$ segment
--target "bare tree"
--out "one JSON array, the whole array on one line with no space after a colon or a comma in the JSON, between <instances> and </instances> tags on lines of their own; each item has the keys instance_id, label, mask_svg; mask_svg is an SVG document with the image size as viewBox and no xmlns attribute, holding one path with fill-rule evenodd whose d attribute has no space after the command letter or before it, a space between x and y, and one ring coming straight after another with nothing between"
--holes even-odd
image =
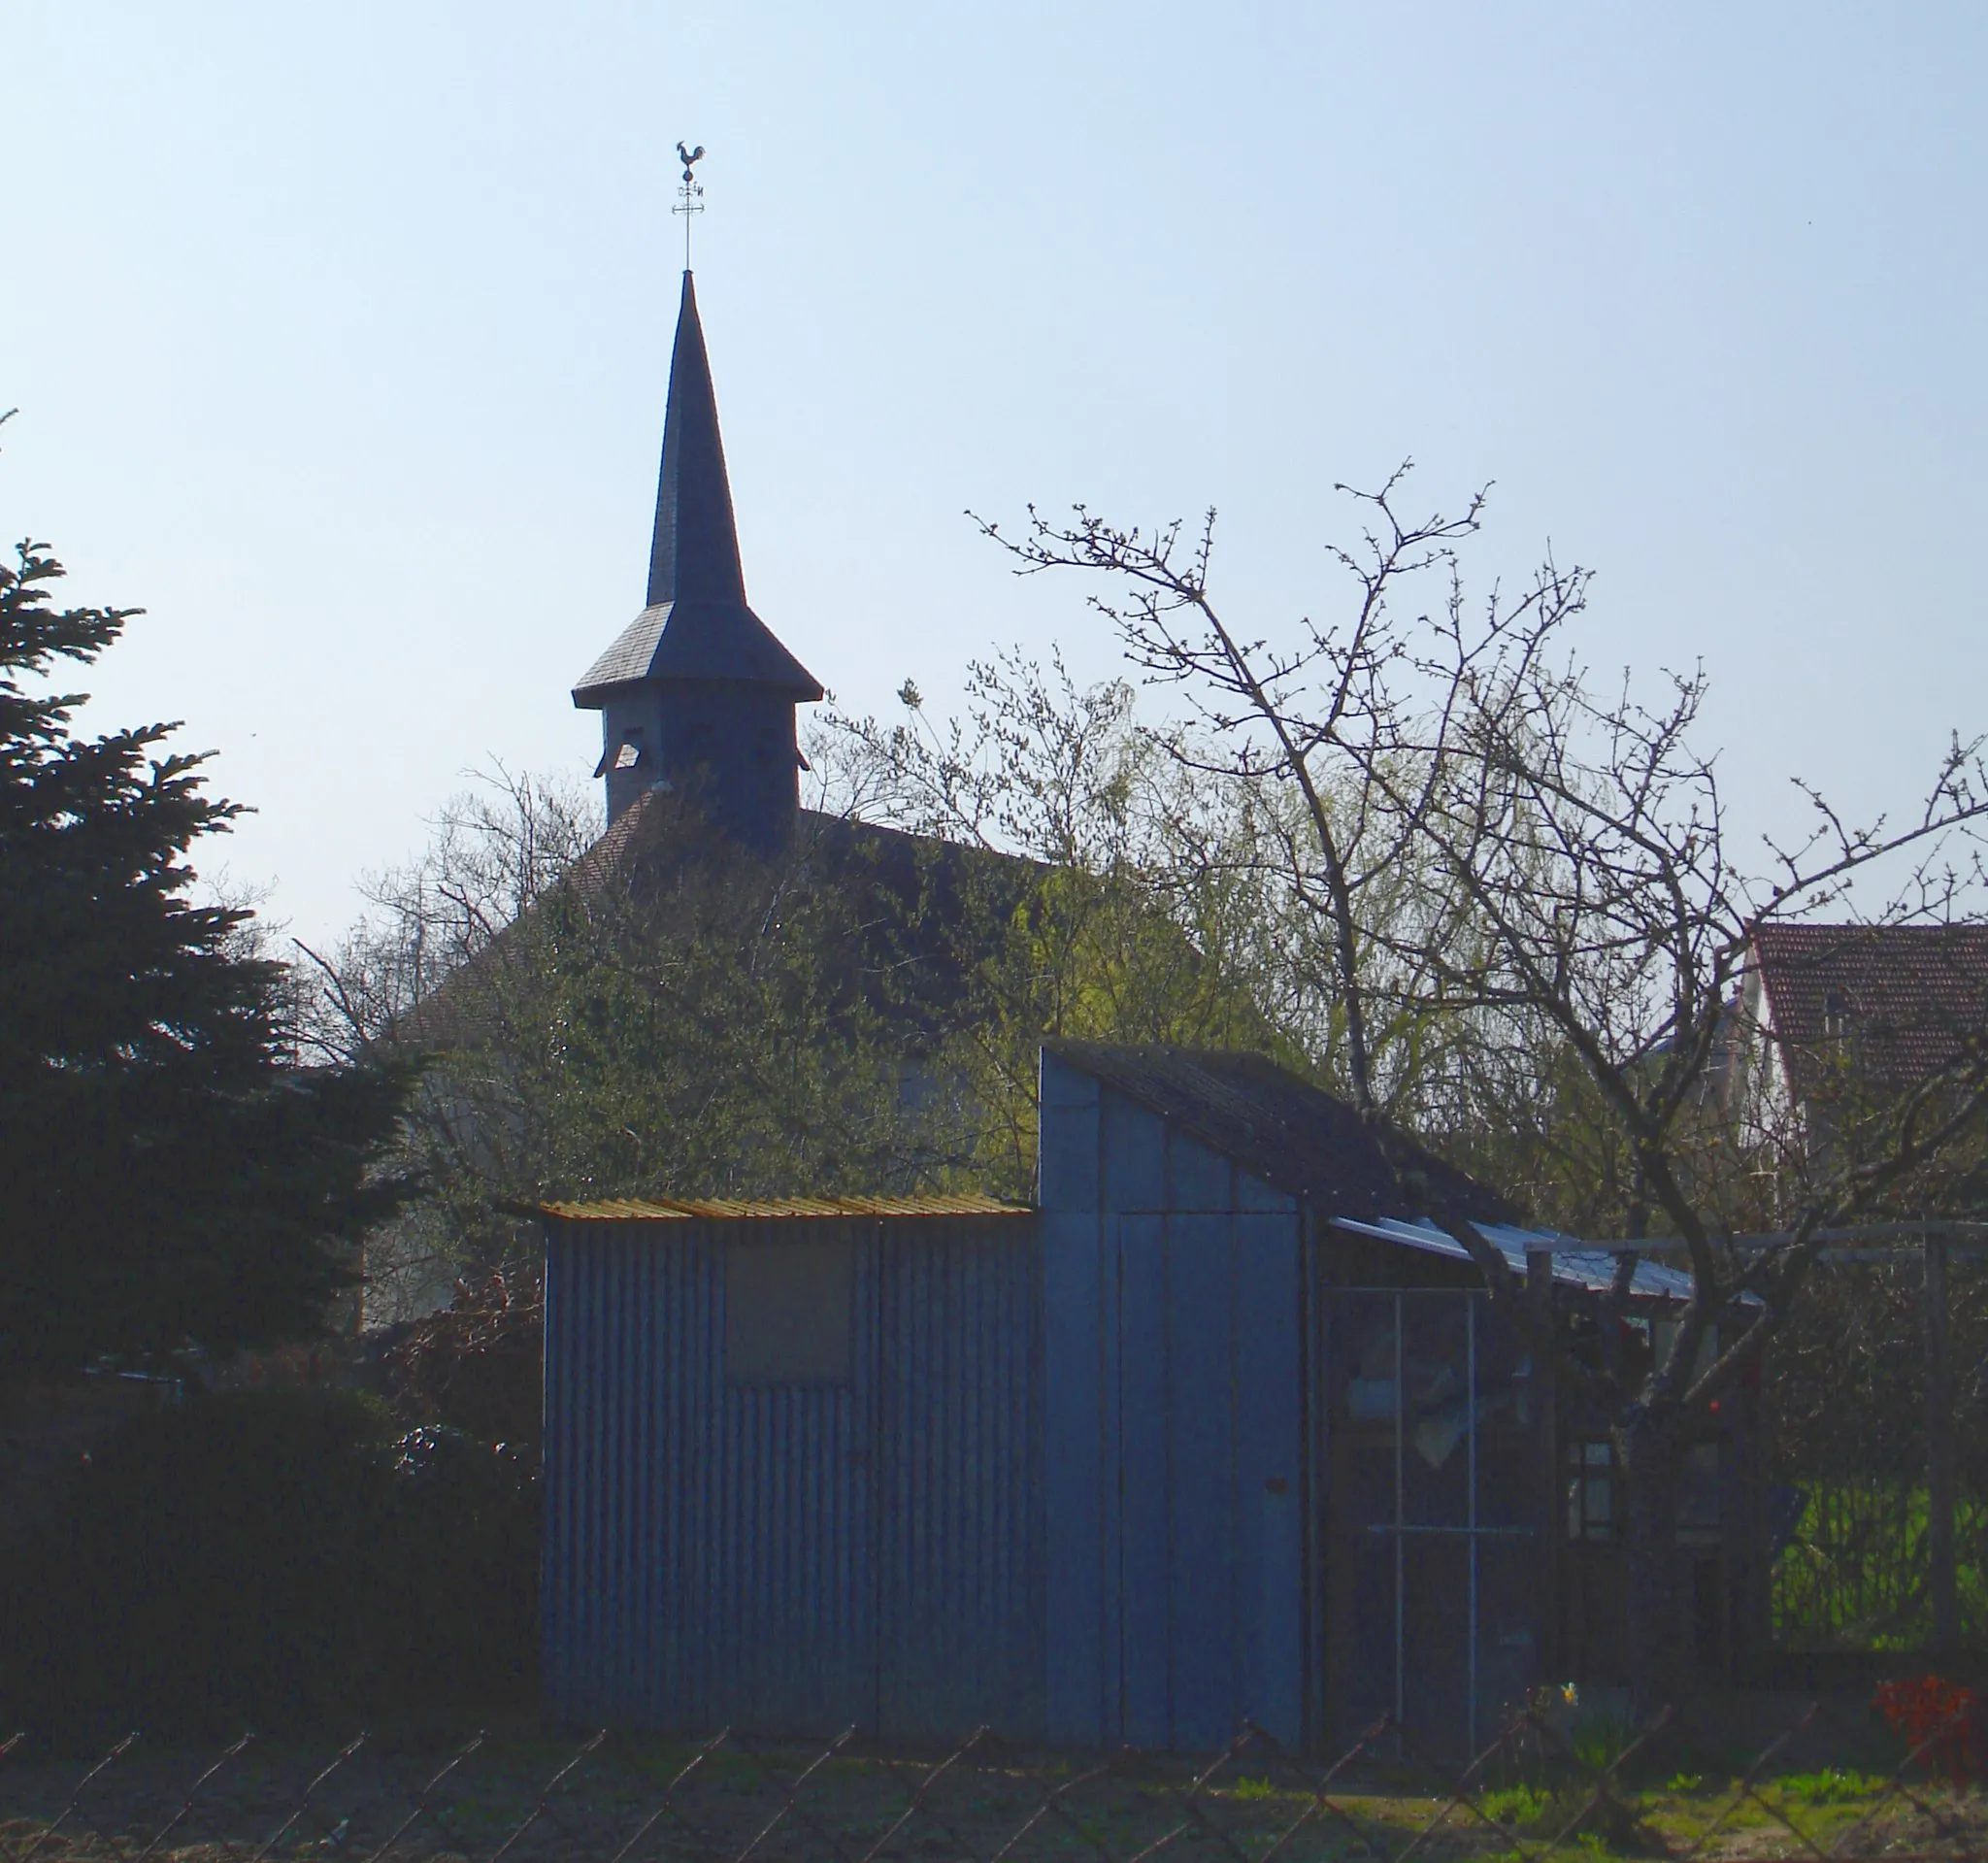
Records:
<instances>
[{"instance_id":1,"label":"bare tree","mask_svg":"<svg viewBox=\"0 0 1988 1863\"><path fill-rule=\"evenodd\" d=\"M1667 676L1651 704L1630 681L1600 690L1572 652L1571 625L1586 605L1589 573L1546 560L1516 594L1468 595L1458 551L1480 529L1481 493L1457 516L1405 516L1407 466L1375 493L1352 493L1367 517L1360 543L1332 552L1352 583L1344 613L1271 637L1226 617L1210 594L1212 513L1198 532L1121 530L1081 508L1060 524L1034 513L1019 536L981 523L1023 574L1081 570L1107 585L1091 598L1147 678L1182 692L1207 731L1178 752L1198 768L1288 790L1307 834L1286 846L1291 887L1327 927L1349 1098L1380 1131L1391 1109L1481 1123L1556 1088L1588 1124L1577 1144L1622 1174L1616 1205L1627 1240L1666 1237L1688 1257L1692 1290L1663 1354L1638 1364L1612 1348L1595 1357L1537 1321L1499 1252L1430 1185L1431 1215L1469 1250L1511 1322L1607 1417L1629 1490L1631 1675L1645 1701L1677 1686L1678 1564L1673 1554L1684 1447L1696 1422L1759 1359L1834 1226L1899 1203L1981 1125L1988 1099L1988 1048L1978 1016L1912 1080L1818 1135L1811 1121L1772 1131L1718 1115L1737 1030L1733 999L1760 924L1851 907L1872 923L1946 922L1980 910L1980 835L1988 810L1979 741L1949 744L1909 818L1850 825L1810 788L1814 831L1795 845L1769 844L1758 872L1735 858L1713 760L1694 744L1706 685L1702 671ZM1416 1031L1433 1019L1457 1032L1449 1106L1391 1094L1393 1029ZM1407 866L1426 875L1412 911L1375 911L1377 889ZM1772 1246L1736 1250L1730 1238L1773 1215ZM1611 1302L1626 1312L1635 1254L1624 1252Z\"/></svg>"},{"instance_id":2,"label":"bare tree","mask_svg":"<svg viewBox=\"0 0 1988 1863\"><path fill-rule=\"evenodd\" d=\"M599 837L602 825L594 796L498 765L445 804L433 819L431 843L409 862L365 876L358 886L367 908L331 950L320 952L298 941L297 949L318 987L307 1038L320 1051L340 1056L415 1040L418 1009L454 975L481 959L505 931L563 882Z\"/></svg>"}]
</instances>

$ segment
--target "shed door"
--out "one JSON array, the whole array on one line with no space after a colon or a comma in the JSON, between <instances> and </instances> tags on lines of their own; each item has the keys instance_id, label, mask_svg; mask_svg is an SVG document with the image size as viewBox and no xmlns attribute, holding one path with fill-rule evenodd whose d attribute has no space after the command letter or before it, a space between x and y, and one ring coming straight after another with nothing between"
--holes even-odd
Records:
<instances>
[{"instance_id":1,"label":"shed door","mask_svg":"<svg viewBox=\"0 0 1988 1863\"><path fill-rule=\"evenodd\" d=\"M1299 1739L1302 1696L1300 1286L1296 1223L1290 1216L1177 1214L1120 1217L1117 1248L1116 1609L1106 1613L1117 1630L1119 1737L1130 1746L1198 1750L1220 1747L1251 1718L1283 1741Z\"/></svg>"}]
</instances>

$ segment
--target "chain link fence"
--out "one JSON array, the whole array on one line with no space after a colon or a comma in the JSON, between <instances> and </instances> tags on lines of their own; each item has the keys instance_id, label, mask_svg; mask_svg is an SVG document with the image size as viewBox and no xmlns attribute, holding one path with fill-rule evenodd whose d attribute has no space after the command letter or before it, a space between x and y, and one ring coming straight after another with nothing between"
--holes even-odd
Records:
<instances>
[{"instance_id":1,"label":"chain link fence","mask_svg":"<svg viewBox=\"0 0 1988 1863\"><path fill-rule=\"evenodd\" d=\"M1025 1751L984 1731L944 1754L885 1750L852 1730L824 1745L792 1745L726 1731L694 1743L601 1732L563 1747L542 1736L474 1734L449 1746L359 1735L330 1753L244 1737L215 1754L163 1753L133 1733L83 1762L18 1736L0 1747L0 1863L526 1863L554 1858L591 1863L999 1863L1043 1858L1136 1863L1143 1859L1539 1859L1594 1856L1988 1858L1988 1798L1971 1783L1984 1757L1970 1710L1916 1728L1909 1748L1885 1740L1852 1713L1813 1704L1749 1758L1685 1713L1665 1711L1642 1725L1566 1715L1545 1696L1508 1718L1500 1738L1465 1768L1444 1767L1390 1722L1379 1722L1331 1765L1305 1760L1254 1726L1200 1761L1137 1751L1086 1756Z\"/></svg>"}]
</instances>

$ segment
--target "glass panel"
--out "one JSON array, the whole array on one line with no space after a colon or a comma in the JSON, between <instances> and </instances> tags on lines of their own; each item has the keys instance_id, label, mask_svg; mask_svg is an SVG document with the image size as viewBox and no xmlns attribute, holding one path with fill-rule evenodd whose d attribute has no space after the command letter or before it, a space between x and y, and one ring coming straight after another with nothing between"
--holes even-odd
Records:
<instances>
[{"instance_id":1,"label":"glass panel","mask_svg":"<svg viewBox=\"0 0 1988 1863\"><path fill-rule=\"evenodd\" d=\"M1404 1520L1412 1525L1465 1526L1469 1521L1469 1448L1467 1438L1471 1417L1467 1336L1469 1296L1419 1294L1403 1301Z\"/></svg>"},{"instance_id":2,"label":"glass panel","mask_svg":"<svg viewBox=\"0 0 1988 1863\"><path fill-rule=\"evenodd\" d=\"M1484 1297L1476 1297L1477 1447L1477 1524L1481 1527L1533 1530L1539 1525L1538 1466L1539 1449L1531 1360L1517 1336Z\"/></svg>"},{"instance_id":3,"label":"glass panel","mask_svg":"<svg viewBox=\"0 0 1988 1863\"><path fill-rule=\"evenodd\" d=\"M1345 1638L1340 1650L1334 1652L1341 1689L1337 1737L1346 1746L1377 1720L1395 1713L1395 1543L1392 1535L1363 1534L1349 1544L1350 1609L1337 1618Z\"/></svg>"},{"instance_id":4,"label":"glass panel","mask_svg":"<svg viewBox=\"0 0 1988 1863\"><path fill-rule=\"evenodd\" d=\"M1381 1295L1350 1295L1337 1302L1335 1342L1345 1375L1342 1395L1342 1413L1347 1420L1366 1423L1393 1422L1396 1410L1396 1344L1394 1334L1394 1297Z\"/></svg>"},{"instance_id":5,"label":"glass panel","mask_svg":"<svg viewBox=\"0 0 1988 1863\"><path fill-rule=\"evenodd\" d=\"M1355 1294L1338 1297L1334 1302L1332 1347L1339 1379L1333 1424L1335 1469L1341 1519L1351 1525L1393 1525L1396 1514L1395 1478L1396 1362L1395 1299L1392 1295Z\"/></svg>"},{"instance_id":6,"label":"glass panel","mask_svg":"<svg viewBox=\"0 0 1988 1863\"><path fill-rule=\"evenodd\" d=\"M1480 1748L1492 1742L1504 1725L1505 1711L1522 1706L1527 1693L1541 1680L1535 1622L1540 1598L1539 1566L1528 1542L1487 1538L1478 1541L1478 1644L1476 1741Z\"/></svg>"},{"instance_id":7,"label":"glass panel","mask_svg":"<svg viewBox=\"0 0 1988 1863\"><path fill-rule=\"evenodd\" d=\"M1678 1539L1687 1543L1714 1543L1719 1539L1722 1520L1720 1483L1720 1449L1718 1444L1700 1444L1687 1450L1680 1487L1678 1514Z\"/></svg>"},{"instance_id":8,"label":"glass panel","mask_svg":"<svg viewBox=\"0 0 1988 1863\"><path fill-rule=\"evenodd\" d=\"M1612 1446L1606 1441L1570 1444L1567 1458L1571 1473L1566 1482L1567 1537L1574 1540L1609 1541L1615 1537L1614 1482Z\"/></svg>"},{"instance_id":9,"label":"glass panel","mask_svg":"<svg viewBox=\"0 0 1988 1863\"><path fill-rule=\"evenodd\" d=\"M1652 1327L1652 1342L1656 1364L1663 1364L1675 1338L1678 1327L1678 1321L1661 1318L1654 1321ZM1718 1328L1712 1324L1703 1333L1696 1364L1691 1373L1692 1379L1702 1375L1716 1360L1718 1353Z\"/></svg>"},{"instance_id":10,"label":"glass panel","mask_svg":"<svg viewBox=\"0 0 1988 1863\"><path fill-rule=\"evenodd\" d=\"M1405 1542L1404 1719L1413 1741L1432 1753L1453 1759L1469 1758L1470 1539L1462 1535L1410 1536Z\"/></svg>"}]
</instances>

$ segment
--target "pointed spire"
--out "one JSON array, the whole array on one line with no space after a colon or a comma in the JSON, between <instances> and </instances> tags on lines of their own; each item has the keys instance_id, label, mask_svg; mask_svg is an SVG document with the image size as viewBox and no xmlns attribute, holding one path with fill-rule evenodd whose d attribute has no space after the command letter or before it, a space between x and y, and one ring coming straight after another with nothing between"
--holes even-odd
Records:
<instances>
[{"instance_id":1,"label":"pointed spire","mask_svg":"<svg viewBox=\"0 0 1988 1863\"><path fill-rule=\"evenodd\" d=\"M685 271L675 343L645 610L592 666L573 693L577 706L599 710L612 690L634 681L721 682L771 686L801 702L818 701L824 689L747 607L715 400L691 274Z\"/></svg>"},{"instance_id":2,"label":"pointed spire","mask_svg":"<svg viewBox=\"0 0 1988 1863\"><path fill-rule=\"evenodd\" d=\"M712 385L691 274L686 268L673 356L646 606L589 669L572 694L576 706L602 713L603 751L597 774L605 778L611 823L652 789L682 787L710 823L745 846L771 852L791 838L799 808L795 707L823 698L823 688L748 608Z\"/></svg>"},{"instance_id":3,"label":"pointed spire","mask_svg":"<svg viewBox=\"0 0 1988 1863\"><path fill-rule=\"evenodd\" d=\"M646 592L647 606L678 601L745 603L744 580L715 402L691 272L685 270L671 372L663 451Z\"/></svg>"}]
</instances>

